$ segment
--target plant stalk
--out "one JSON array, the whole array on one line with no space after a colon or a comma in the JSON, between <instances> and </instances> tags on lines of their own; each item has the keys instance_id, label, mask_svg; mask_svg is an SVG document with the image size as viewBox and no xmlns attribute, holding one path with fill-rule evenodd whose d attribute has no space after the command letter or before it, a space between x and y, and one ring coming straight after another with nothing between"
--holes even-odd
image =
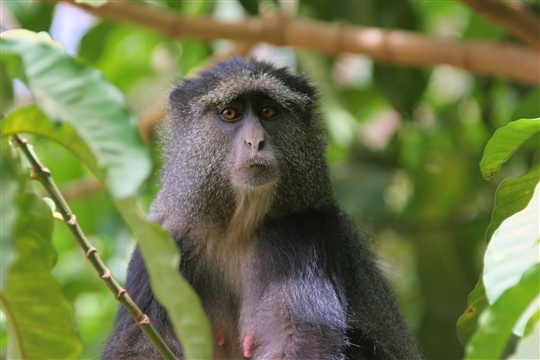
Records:
<instances>
[{"instance_id":1,"label":"plant stalk","mask_svg":"<svg viewBox=\"0 0 540 360\"><path fill-rule=\"evenodd\" d=\"M120 302L126 309L141 329L149 338L163 358L169 360L177 359L174 354L157 332L151 323L149 318L135 303L123 287L118 282L112 274L109 268L104 264L97 251L92 245L86 237L78 223L76 217L71 211L67 203L63 197L51 176L50 170L42 165L32 147L25 138L15 134L12 138L13 143L20 148L23 153L30 163L32 170L32 178L40 182L43 186L55 204L57 210L62 216L64 222L68 227L79 245L85 253L86 257L105 284L115 296L116 300Z\"/></svg>"}]
</instances>

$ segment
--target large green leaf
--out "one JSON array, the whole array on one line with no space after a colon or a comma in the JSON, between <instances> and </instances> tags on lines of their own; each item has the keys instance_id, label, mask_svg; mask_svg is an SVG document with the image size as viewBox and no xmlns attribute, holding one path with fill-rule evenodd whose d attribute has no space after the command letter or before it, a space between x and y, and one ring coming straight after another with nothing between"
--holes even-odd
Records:
<instances>
[{"instance_id":1,"label":"large green leaf","mask_svg":"<svg viewBox=\"0 0 540 360\"><path fill-rule=\"evenodd\" d=\"M462 344L467 344L470 339L477 329L479 318L482 313L489 305L485 292L485 289L482 280L480 279L473 290L469 295L467 302L467 308L458 320L457 325L458 336Z\"/></svg>"},{"instance_id":2,"label":"large green leaf","mask_svg":"<svg viewBox=\"0 0 540 360\"><path fill-rule=\"evenodd\" d=\"M138 209L133 199L117 200L118 207L124 218L133 231L136 238L141 240L139 244L145 263L148 267L153 290L160 303L164 305L167 310L183 348L187 359L210 359L212 352L212 333L199 299L191 287L178 271L180 259L178 250L166 232L158 224L146 221Z\"/></svg>"},{"instance_id":3,"label":"large green leaf","mask_svg":"<svg viewBox=\"0 0 540 360\"><path fill-rule=\"evenodd\" d=\"M7 358L40 359L71 359L78 358L82 350L80 339L72 321L73 311L71 304L65 299L58 283L50 272L56 261L56 255L51 243L53 221L50 208L34 194L20 193L17 196L17 207L11 211L17 213L11 241L15 252L6 272L0 300L3 312L7 319L9 339Z\"/></svg>"},{"instance_id":4,"label":"large green leaf","mask_svg":"<svg viewBox=\"0 0 540 360\"><path fill-rule=\"evenodd\" d=\"M191 359L211 358L211 334L210 327L199 300L194 291L178 272L180 256L178 250L169 236L160 226L145 219L136 204L133 197L113 200L140 245L142 254L148 267L152 288L161 303L165 306L174 325L187 357ZM37 108L31 105L17 109L11 113L3 120L2 135L20 132L32 133L52 140L62 145L92 170L97 177L103 180L102 174L95 165L96 161L91 150L74 131L70 124L55 125Z\"/></svg>"},{"instance_id":5,"label":"large green leaf","mask_svg":"<svg viewBox=\"0 0 540 360\"><path fill-rule=\"evenodd\" d=\"M8 64L8 72L15 57L22 62L24 74L10 73L21 78L26 84L34 96L36 102L49 118L59 122L68 122L92 150L96 157L97 163L105 174L105 182L113 195L118 198L128 196L134 193L150 172L149 155L136 128L133 116L125 109L123 96L118 90L107 82L99 72L84 65L68 55L58 44L46 39L44 35L39 35L23 30L3 32L0 42L2 48L1 61Z\"/></svg>"},{"instance_id":6,"label":"large green leaf","mask_svg":"<svg viewBox=\"0 0 540 360\"><path fill-rule=\"evenodd\" d=\"M523 209L529 202L534 192L535 186L540 182L540 167L537 165L522 176L515 178L509 178L504 180L497 189L495 197L495 204L490 224L486 233L486 239L489 241L495 231L505 219Z\"/></svg>"},{"instance_id":7,"label":"large green leaf","mask_svg":"<svg viewBox=\"0 0 540 360\"><path fill-rule=\"evenodd\" d=\"M477 331L472 338L467 348L467 359L476 359L500 358L513 333L523 337L528 321L538 322L534 317L538 310L538 304L534 305L533 301L540 296L540 260L538 256L540 236L538 225L538 220L540 196L540 185L537 185L533 196L526 208L505 220L494 234L486 252L483 282L490 305L480 318Z\"/></svg>"},{"instance_id":8,"label":"large green leaf","mask_svg":"<svg viewBox=\"0 0 540 360\"><path fill-rule=\"evenodd\" d=\"M11 158L7 156L10 150L9 146L7 141L2 141L1 145L0 162L0 198L1 200L0 205L0 238L0 271L0 283L3 284L5 280L5 276L7 267L10 263L13 252L14 226L16 217L19 216L16 204L16 196L19 190L20 186L16 180L16 168Z\"/></svg>"},{"instance_id":9,"label":"large green leaf","mask_svg":"<svg viewBox=\"0 0 540 360\"><path fill-rule=\"evenodd\" d=\"M54 141L60 144L66 148L82 162L95 174L101 179L105 179L101 168L98 165L95 157L91 150L76 132L71 124L67 123L53 124L45 114L36 105L28 105L16 109L8 114L2 121L2 125L0 129L0 136L7 136L19 133L31 133Z\"/></svg>"},{"instance_id":10,"label":"large green leaf","mask_svg":"<svg viewBox=\"0 0 540 360\"><path fill-rule=\"evenodd\" d=\"M540 185L537 184L533 197L525 209L505 220L494 234L490 242L485 255L485 260L483 281L488 299L492 305L505 291L517 284L525 272L540 262L539 253L540 249L539 244L540 238L538 222L538 217L540 209Z\"/></svg>"},{"instance_id":11,"label":"large green leaf","mask_svg":"<svg viewBox=\"0 0 540 360\"><path fill-rule=\"evenodd\" d=\"M494 177L495 173L499 171L501 167L519 147L533 136L537 136L540 131L540 118L535 119L523 119L514 121L503 127L497 130L486 146L483 157L480 163L480 166L483 177L488 180Z\"/></svg>"},{"instance_id":12,"label":"large green leaf","mask_svg":"<svg viewBox=\"0 0 540 360\"><path fill-rule=\"evenodd\" d=\"M540 276L540 264L537 264L527 271L517 285L509 289L490 307L481 316L478 330L474 335L466 350L467 354L466 359L499 359L507 343L511 337L513 328L522 314L531 303L538 295L538 287Z\"/></svg>"}]
</instances>

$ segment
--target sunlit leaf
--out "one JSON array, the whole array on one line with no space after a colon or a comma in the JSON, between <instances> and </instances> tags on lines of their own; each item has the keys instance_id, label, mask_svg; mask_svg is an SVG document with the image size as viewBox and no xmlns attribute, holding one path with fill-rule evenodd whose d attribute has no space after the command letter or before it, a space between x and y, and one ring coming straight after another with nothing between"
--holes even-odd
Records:
<instances>
[{"instance_id":1,"label":"sunlit leaf","mask_svg":"<svg viewBox=\"0 0 540 360\"><path fill-rule=\"evenodd\" d=\"M124 199L116 202L122 215L139 241L139 245L145 262L148 267L153 291L160 302L166 308L183 347L186 358L191 359L210 359L212 351L212 333L199 299L194 291L184 278L178 273L180 258L178 250L164 229L157 224L145 220L142 214L138 213L133 199Z\"/></svg>"},{"instance_id":2,"label":"sunlit leaf","mask_svg":"<svg viewBox=\"0 0 540 360\"><path fill-rule=\"evenodd\" d=\"M123 96L118 90L105 81L101 74L70 57L65 51L49 41L38 39L36 34L27 31L20 30L3 32L1 40L2 50L1 58L3 62L11 63L14 55L23 63L24 76L23 80L31 91L37 103L49 118L59 122L67 122L71 124L79 136L85 141L97 158L97 162L106 175L106 183L114 197L123 197L134 193L150 172L149 155L136 128L133 116L125 109Z\"/></svg>"},{"instance_id":3,"label":"sunlit leaf","mask_svg":"<svg viewBox=\"0 0 540 360\"><path fill-rule=\"evenodd\" d=\"M537 184L533 197L525 209L505 220L494 234L486 251L483 281L488 299L492 304L506 291L517 284L523 275L527 271L534 265L540 263L539 250L540 230L538 224L540 197L540 185Z\"/></svg>"},{"instance_id":4,"label":"sunlit leaf","mask_svg":"<svg viewBox=\"0 0 540 360\"><path fill-rule=\"evenodd\" d=\"M82 350L80 339L72 321L73 317L73 307L64 297L57 281L50 272L56 261L56 254L51 245L52 224L51 211L45 203L35 195L21 192L17 197L18 215L15 224L13 235L14 257L7 270L0 300L3 312L7 319L9 338L7 358L40 359L71 359L78 358Z\"/></svg>"},{"instance_id":5,"label":"sunlit leaf","mask_svg":"<svg viewBox=\"0 0 540 360\"><path fill-rule=\"evenodd\" d=\"M540 131L540 118L536 119L523 119L511 122L507 125L497 130L487 144L480 165L481 171L484 178L488 180L494 177L495 173L499 171L501 167L520 146L533 136L537 136Z\"/></svg>"},{"instance_id":6,"label":"sunlit leaf","mask_svg":"<svg viewBox=\"0 0 540 360\"><path fill-rule=\"evenodd\" d=\"M78 3L88 5L93 7L97 7L102 6L102 5L107 3L107 0L75 0L75 3Z\"/></svg>"},{"instance_id":7,"label":"sunlit leaf","mask_svg":"<svg viewBox=\"0 0 540 360\"><path fill-rule=\"evenodd\" d=\"M540 278L540 264L536 264L525 273L517 285L510 288L498 298L496 302L483 313L480 318L478 330L474 335L466 349L466 359L499 359L507 343L512 335L512 330L521 315L538 294L538 286Z\"/></svg>"},{"instance_id":8,"label":"sunlit leaf","mask_svg":"<svg viewBox=\"0 0 540 360\"><path fill-rule=\"evenodd\" d=\"M532 333L526 336L520 341L514 354L508 358L511 360L526 359L540 359L540 348L539 344L540 334L540 323L537 322L535 327Z\"/></svg>"}]
</instances>

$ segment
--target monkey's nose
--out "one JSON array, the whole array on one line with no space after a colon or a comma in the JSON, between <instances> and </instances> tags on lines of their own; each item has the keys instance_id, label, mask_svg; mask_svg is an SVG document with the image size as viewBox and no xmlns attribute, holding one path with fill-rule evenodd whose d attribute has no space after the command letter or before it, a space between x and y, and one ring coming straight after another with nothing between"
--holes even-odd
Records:
<instances>
[{"instance_id":1,"label":"monkey's nose","mask_svg":"<svg viewBox=\"0 0 540 360\"><path fill-rule=\"evenodd\" d=\"M262 150L264 146L264 139L245 139L244 142L247 146L253 150L258 151Z\"/></svg>"}]
</instances>

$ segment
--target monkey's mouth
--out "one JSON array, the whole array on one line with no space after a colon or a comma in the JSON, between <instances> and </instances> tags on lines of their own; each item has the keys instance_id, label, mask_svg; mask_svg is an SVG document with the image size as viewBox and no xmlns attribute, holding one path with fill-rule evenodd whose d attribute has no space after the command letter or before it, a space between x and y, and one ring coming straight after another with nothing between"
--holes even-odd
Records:
<instances>
[{"instance_id":1,"label":"monkey's mouth","mask_svg":"<svg viewBox=\"0 0 540 360\"><path fill-rule=\"evenodd\" d=\"M274 162L263 159L251 159L241 164L233 174L233 184L241 186L250 186L255 187L267 184L271 182L277 182L278 176L278 172L276 164Z\"/></svg>"}]
</instances>

